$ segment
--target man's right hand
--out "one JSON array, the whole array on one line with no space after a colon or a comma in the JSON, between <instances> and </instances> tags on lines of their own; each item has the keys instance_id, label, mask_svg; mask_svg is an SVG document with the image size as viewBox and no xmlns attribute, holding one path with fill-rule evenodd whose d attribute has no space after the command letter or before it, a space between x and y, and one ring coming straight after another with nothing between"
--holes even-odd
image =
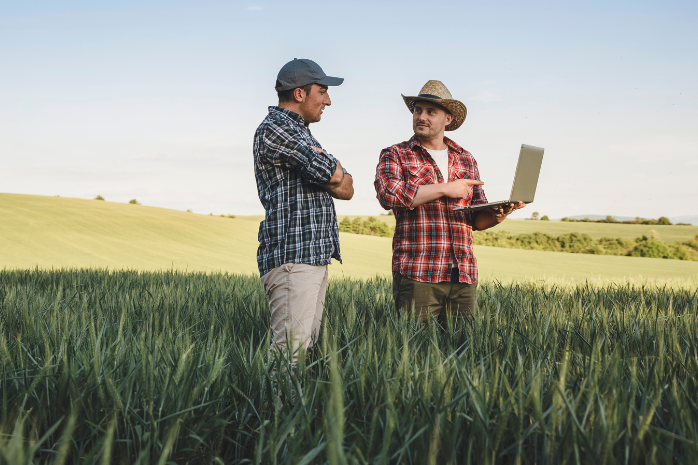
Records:
<instances>
[{"instance_id":1,"label":"man's right hand","mask_svg":"<svg viewBox=\"0 0 698 465\"><path fill-rule=\"evenodd\" d=\"M444 195L451 198L467 198L471 193L473 189L469 186L476 185L484 185L484 182L478 180L464 179L457 179L457 180L444 184Z\"/></svg>"},{"instance_id":2,"label":"man's right hand","mask_svg":"<svg viewBox=\"0 0 698 465\"><path fill-rule=\"evenodd\" d=\"M424 204L444 196L452 198L467 198L472 191L470 186L475 185L484 185L482 181L467 179L459 179L448 183L432 184L419 186L417 193L412 202L411 207L413 208Z\"/></svg>"}]
</instances>

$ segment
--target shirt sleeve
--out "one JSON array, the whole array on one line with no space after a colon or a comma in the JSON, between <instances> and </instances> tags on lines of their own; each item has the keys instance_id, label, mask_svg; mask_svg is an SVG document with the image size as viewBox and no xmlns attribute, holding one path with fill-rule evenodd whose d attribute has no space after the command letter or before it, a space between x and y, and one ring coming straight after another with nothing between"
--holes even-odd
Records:
<instances>
[{"instance_id":1,"label":"shirt sleeve","mask_svg":"<svg viewBox=\"0 0 698 465\"><path fill-rule=\"evenodd\" d=\"M374 185L377 194L377 198L382 207L387 210L410 208L418 190L418 186L404 181L403 168L398 155L395 150L389 148L382 150L376 170L376 174Z\"/></svg>"},{"instance_id":2,"label":"shirt sleeve","mask_svg":"<svg viewBox=\"0 0 698 465\"><path fill-rule=\"evenodd\" d=\"M296 134L279 126L269 126L262 137L267 150L264 155L272 161L280 162L292 169L297 170L306 182L323 185L329 182L336 170L337 161L334 157L330 157L323 153L319 153L312 149L310 145L300 133Z\"/></svg>"}]
</instances>

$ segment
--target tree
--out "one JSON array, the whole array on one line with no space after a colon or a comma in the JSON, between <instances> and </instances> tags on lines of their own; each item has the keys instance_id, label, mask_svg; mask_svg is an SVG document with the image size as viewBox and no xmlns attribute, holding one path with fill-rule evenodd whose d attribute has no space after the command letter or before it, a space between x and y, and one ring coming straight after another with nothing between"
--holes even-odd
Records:
<instances>
[{"instance_id":1,"label":"tree","mask_svg":"<svg viewBox=\"0 0 698 465\"><path fill-rule=\"evenodd\" d=\"M129 204L133 204L140 205L140 203L135 199L131 199L129 202Z\"/></svg>"},{"instance_id":2,"label":"tree","mask_svg":"<svg viewBox=\"0 0 698 465\"><path fill-rule=\"evenodd\" d=\"M643 240L637 244L629 254L630 256L656 258L670 258L671 253L666 244L659 240L643 237Z\"/></svg>"},{"instance_id":3,"label":"tree","mask_svg":"<svg viewBox=\"0 0 698 465\"><path fill-rule=\"evenodd\" d=\"M100 200L104 201L105 200L104 197L100 196L102 195L97 195L95 198L95 200Z\"/></svg>"},{"instance_id":4,"label":"tree","mask_svg":"<svg viewBox=\"0 0 698 465\"><path fill-rule=\"evenodd\" d=\"M539 214L539 212L533 212L531 217L532 217L533 220L538 220Z\"/></svg>"},{"instance_id":5,"label":"tree","mask_svg":"<svg viewBox=\"0 0 698 465\"><path fill-rule=\"evenodd\" d=\"M540 220L543 221L549 221L549 217L547 215L543 215L545 216L542 216Z\"/></svg>"}]
</instances>

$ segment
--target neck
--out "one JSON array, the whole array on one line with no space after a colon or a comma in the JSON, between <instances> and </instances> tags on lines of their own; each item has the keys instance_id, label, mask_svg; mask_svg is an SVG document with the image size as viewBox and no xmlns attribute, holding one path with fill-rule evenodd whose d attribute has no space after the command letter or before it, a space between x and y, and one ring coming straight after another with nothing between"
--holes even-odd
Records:
<instances>
[{"instance_id":1,"label":"neck","mask_svg":"<svg viewBox=\"0 0 698 465\"><path fill-rule=\"evenodd\" d=\"M417 136L420 143L424 148L431 150L443 150L447 149L447 145L444 141L444 136L442 132L439 136L432 138L426 138Z\"/></svg>"},{"instance_id":2,"label":"neck","mask_svg":"<svg viewBox=\"0 0 698 465\"><path fill-rule=\"evenodd\" d=\"M288 110L302 116L300 105L298 102L278 102L278 107Z\"/></svg>"}]
</instances>

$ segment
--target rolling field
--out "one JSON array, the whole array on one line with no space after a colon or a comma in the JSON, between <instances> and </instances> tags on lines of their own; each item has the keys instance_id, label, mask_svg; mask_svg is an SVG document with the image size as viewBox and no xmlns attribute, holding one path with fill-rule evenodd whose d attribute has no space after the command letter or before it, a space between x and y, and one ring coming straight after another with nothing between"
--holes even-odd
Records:
<instances>
[{"instance_id":1,"label":"rolling field","mask_svg":"<svg viewBox=\"0 0 698 465\"><path fill-rule=\"evenodd\" d=\"M0 194L0 269L55 268L96 268L145 270L167 270L244 273L256 273L257 230L260 217L221 218L152 207L90 200L11 194ZM698 276L698 262L627 257L582 255L483 247L475 247L482 277L503 280L546 277L580 281L592 277L609 278L634 277L667 279ZM391 239L340 233L344 265L334 263L330 268L331 276L360 278L391 274ZM558 225L563 223L512 221L511 224ZM691 227L671 226L680 232ZM591 226L587 224L566 223L575 226ZM629 228L634 226L624 225L615 227Z\"/></svg>"},{"instance_id":2,"label":"rolling field","mask_svg":"<svg viewBox=\"0 0 698 465\"><path fill-rule=\"evenodd\" d=\"M652 230L656 231L662 241L669 243L690 240L698 235L698 226L679 226L675 225L667 226L633 225L598 223L579 223L552 221L508 220L491 229L491 231L506 231L512 234L542 232L555 236L575 232L585 233L596 239L603 237L609 237L627 239L635 239L644 235L649 236ZM394 217L386 215L377 218L394 227L395 223ZM347 216L352 220L357 216Z\"/></svg>"}]
</instances>

